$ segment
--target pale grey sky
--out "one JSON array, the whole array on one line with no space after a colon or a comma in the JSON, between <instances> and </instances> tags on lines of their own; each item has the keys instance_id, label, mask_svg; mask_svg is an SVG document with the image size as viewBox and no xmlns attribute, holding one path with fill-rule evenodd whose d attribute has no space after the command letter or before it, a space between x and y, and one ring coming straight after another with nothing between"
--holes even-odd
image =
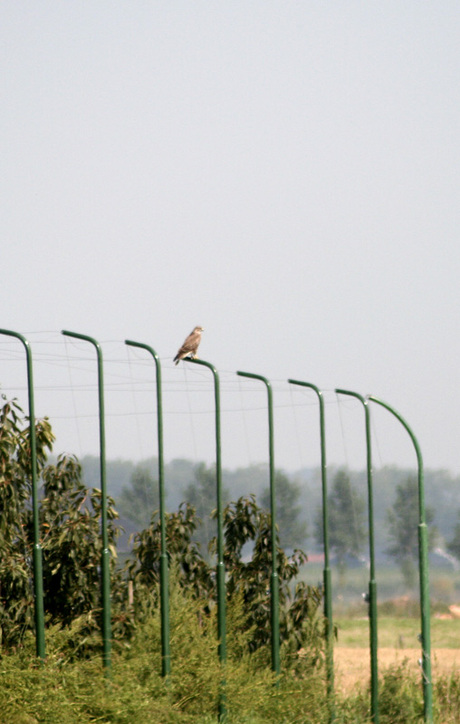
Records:
<instances>
[{"instance_id":1,"label":"pale grey sky","mask_svg":"<svg viewBox=\"0 0 460 724\"><path fill-rule=\"evenodd\" d=\"M212 457L212 408L210 378L200 367L173 368L171 358L196 323L206 328L199 354L223 372L224 462L229 468L265 458L264 393L248 394L256 385L237 381L237 369L263 374L275 382L277 462L288 469L318 462L315 398L287 388L287 377L313 382L327 391L331 460L363 467L362 412L349 401L339 407L332 391L337 386L380 396L403 413L420 439L426 465L460 472L459 269L460 5L456 2L281 2L277 0L212 2L31 1L3 0L0 11L1 172L0 176L2 265L0 326L29 335L36 360L37 414L50 414L60 435L58 446L94 452L93 399L83 401L87 373L78 359L92 352L64 341L59 332L64 328L94 336L103 344L106 362L109 456L151 455L148 425L154 405L139 356L127 353L122 340L129 338L153 345L164 364L167 457ZM376 464L414 462L409 441L375 409ZM14 362L18 347L0 339L0 382L8 394L17 387L23 401L21 360Z\"/></svg>"}]
</instances>

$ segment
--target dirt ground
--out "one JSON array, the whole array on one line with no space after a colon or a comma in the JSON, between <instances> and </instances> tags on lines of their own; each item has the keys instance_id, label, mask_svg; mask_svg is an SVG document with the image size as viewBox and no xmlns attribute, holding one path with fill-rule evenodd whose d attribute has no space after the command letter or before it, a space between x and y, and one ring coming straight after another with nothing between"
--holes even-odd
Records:
<instances>
[{"instance_id":1,"label":"dirt ground","mask_svg":"<svg viewBox=\"0 0 460 724\"><path fill-rule=\"evenodd\" d=\"M335 678L336 686L344 691L348 691L358 685L367 684L370 676L370 655L368 649L336 646L334 650ZM378 648L379 673L387 667L407 660L410 669L416 672L420 672L418 661L421 656L421 649L397 648ZM432 650L432 669L433 677L440 675L446 675L460 671L460 649L439 648Z\"/></svg>"}]
</instances>

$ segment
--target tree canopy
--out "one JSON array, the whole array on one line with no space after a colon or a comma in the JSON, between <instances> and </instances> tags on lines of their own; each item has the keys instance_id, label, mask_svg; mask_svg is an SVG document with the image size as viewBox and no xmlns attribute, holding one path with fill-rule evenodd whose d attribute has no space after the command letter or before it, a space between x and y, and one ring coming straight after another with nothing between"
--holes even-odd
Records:
<instances>
[{"instance_id":1,"label":"tree canopy","mask_svg":"<svg viewBox=\"0 0 460 724\"><path fill-rule=\"evenodd\" d=\"M338 569L343 573L347 566L348 557L357 558L363 550L366 540L365 515L365 501L356 488L352 486L349 475L344 469L340 469L336 474L333 481L332 489L328 496L329 538L330 551L334 554ZM315 521L315 538L319 545L323 545L323 525L322 510L318 509Z\"/></svg>"},{"instance_id":2,"label":"tree canopy","mask_svg":"<svg viewBox=\"0 0 460 724\"><path fill-rule=\"evenodd\" d=\"M154 476L151 467L138 463L131 474L128 486L123 486L117 501L119 512L135 524L140 531L149 525L152 514L159 507L159 498L158 481Z\"/></svg>"},{"instance_id":3,"label":"tree canopy","mask_svg":"<svg viewBox=\"0 0 460 724\"><path fill-rule=\"evenodd\" d=\"M460 561L460 511L458 515L459 519L455 527L452 539L448 542L447 547L450 553L454 556Z\"/></svg>"},{"instance_id":4,"label":"tree canopy","mask_svg":"<svg viewBox=\"0 0 460 724\"><path fill-rule=\"evenodd\" d=\"M414 587L416 580L416 563L418 556L418 529L419 521L418 488L417 477L409 476L405 481L397 486L395 499L391 508L387 510L388 533L389 544L386 551L399 565L406 584L410 588ZM428 527L428 549L432 550L436 534L434 527ZM434 521L434 510L430 507L426 507L426 522L428 526Z\"/></svg>"},{"instance_id":5,"label":"tree canopy","mask_svg":"<svg viewBox=\"0 0 460 724\"><path fill-rule=\"evenodd\" d=\"M281 546L291 549L304 544L308 536L307 524L304 517L302 520L302 507L300 504L300 499L301 489L299 484L290 480L288 476L280 470L275 470L276 512L276 521L279 532ZM261 504L264 509L270 511L270 489L266 487L261 496Z\"/></svg>"}]
</instances>

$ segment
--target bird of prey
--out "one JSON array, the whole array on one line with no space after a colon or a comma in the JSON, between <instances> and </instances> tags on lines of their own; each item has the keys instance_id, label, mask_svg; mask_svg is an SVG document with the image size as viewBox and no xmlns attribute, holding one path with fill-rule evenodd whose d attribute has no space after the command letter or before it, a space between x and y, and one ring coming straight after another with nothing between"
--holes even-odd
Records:
<instances>
[{"instance_id":1,"label":"bird of prey","mask_svg":"<svg viewBox=\"0 0 460 724\"><path fill-rule=\"evenodd\" d=\"M196 326L190 334L185 340L183 344L178 351L173 361L177 365L181 359L188 357L195 358L197 353L198 347L201 341L201 336L203 329L201 326Z\"/></svg>"}]
</instances>

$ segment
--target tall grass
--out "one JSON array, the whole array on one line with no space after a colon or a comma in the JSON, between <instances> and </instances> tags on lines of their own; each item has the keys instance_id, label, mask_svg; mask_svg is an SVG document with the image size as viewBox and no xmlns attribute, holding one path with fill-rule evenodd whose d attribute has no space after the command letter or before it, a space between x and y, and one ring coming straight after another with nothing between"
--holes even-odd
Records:
<instances>
[{"instance_id":1,"label":"tall grass","mask_svg":"<svg viewBox=\"0 0 460 724\"><path fill-rule=\"evenodd\" d=\"M270 652L261 651L249 656L245 642L245 635L237 620L245 614L239 605L230 607L228 619L228 663L223 671L217 656L216 624L213 614L203 622L197 603L173 587L171 594L171 635L172 673L168 681L161 677L160 619L157 611L147 605L144 620L136 629L131 640L114 646L111 678L104 677L98 641L86 641L85 656L77 657L75 644L85 629L85 622L80 621L66 629L51 628L47 634L47 660L41 665L35 657L33 637L28 638L20 650L3 655L0 662L0 723L7 724L84 724L106 722L117 724L205 724L217 721L219 695L224 677L227 724L322 724L329 721L324 668L309 658L308 651L299 657L283 650L282 674L277 682L269 664ZM420 682L404 664L381 673L380 714L382 724L395 724L422 721L422 698ZM460 677L453 676L436 682L435 695L436 722L446 724L457 722L460 709ZM336 698L336 720L339 724L364 723L369 721L369 692L364 688Z\"/></svg>"}]
</instances>

